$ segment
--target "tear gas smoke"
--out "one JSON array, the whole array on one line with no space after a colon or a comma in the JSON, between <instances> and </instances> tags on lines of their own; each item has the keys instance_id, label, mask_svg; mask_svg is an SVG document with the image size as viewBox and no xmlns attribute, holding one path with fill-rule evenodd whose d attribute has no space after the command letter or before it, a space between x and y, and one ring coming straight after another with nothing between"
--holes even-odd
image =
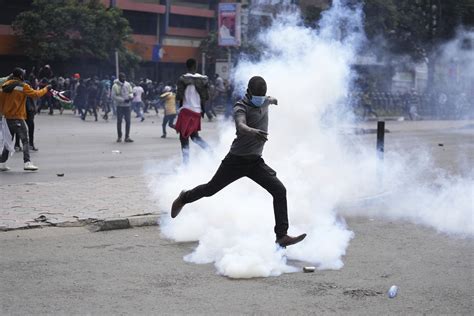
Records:
<instances>
[{"instance_id":1,"label":"tear gas smoke","mask_svg":"<svg viewBox=\"0 0 474 316\"><path fill-rule=\"evenodd\" d=\"M351 81L350 65L354 60L356 51L363 38L360 8L348 8L340 1L333 1L333 7L324 13L319 31L304 28L297 14L278 17L271 28L260 35L259 39L265 52L259 62L240 61L235 71L235 81L238 87L244 88L250 76L261 75L267 80L268 94L277 98L280 104L270 108L269 138L263 156L267 163L275 169L287 189L290 234L308 233L307 238L301 243L286 249L277 249L273 232L274 220L271 195L247 178L238 180L213 196L187 205L175 220L165 215L161 221L161 230L164 236L177 241L199 241L199 246L184 259L196 263L214 263L218 273L233 278L267 277L295 271L286 261L286 257L313 263L319 269L339 269L344 265L342 260L353 234L336 211L344 203L356 197L372 195L380 191L375 174L376 159L373 147L367 148L362 145L345 146L344 136L337 132L337 127L323 120L328 111L339 113L339 106L348 91ZM386 156L385 185L392 195L386 201L394 206L383 210L380 215L411 220L447 232L472 234L473 229L469 199L469 180L437 177L438 184L435 189L421 182L428 158L416 160L416 174L404 172L414 166L408 157L394 154ZM208 154L193 146L190 164L169 175L150 176L150 186L161 209L168 210L181 189L188 189L210 180L229 148L235 133L234 124L222 124L218 142L213 145L213 154ZM180 158L154 168L167 170L180 163ZM366 212L346 210L345 214L366 216ZM456 199L455 203L437 203ZM343 110L340 116L348 117Z\"/></svg>"}]
</instances>

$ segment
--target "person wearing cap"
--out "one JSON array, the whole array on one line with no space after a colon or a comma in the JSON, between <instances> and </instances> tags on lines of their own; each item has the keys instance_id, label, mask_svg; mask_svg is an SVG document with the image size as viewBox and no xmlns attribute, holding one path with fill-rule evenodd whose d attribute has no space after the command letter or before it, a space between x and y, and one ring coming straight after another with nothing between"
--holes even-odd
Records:
<instances>
[{"instance_id":1,"label":"person wearing cap","mask_svg":"<svg viewBox=\"0 0 474 316\"><path fill-rule=\"evenodd\" d=\"M236 125L236 137L231 146L230 151L224 159L215 174L209 182L198 186L188 191L183 190L172 204L171 217L175 218L187 203L191 203L205 197L210 197L231 183L243 177L248 177L265 189L273 196L273 203L275 222L274 231L276 235L276 243L283 247L295 244L303 240L307 236L304 234L294 237L287 235L289 224L287 210L286 188L278 178L276 172L262 160L262 152L268 136L268 114L270 105L278 103L276 99L266 95L267 87L265 80L259 76L254 76L249 80L247 92L244 98L237 102L234 106L234 117Z\"/></svg>"},{"instance_id":2,"label":"person wearing cap","mask_svg":"<svg viewBox=\"0 0 474 316\"><path fill-rule=\"evenodd\" d=\"M43 89L37 90L32 89L31 86L24 82L25 72L22 68L15 68L12 73L11 78L1 85L0 102L0 112L6 120L11 135L17 134L20 138L23 145L24 170L31 171L39 170L30 160L29 149L28 130L25 121L27 119L26 106L26 102L28 97L36 99L41 97L47 93L51 88L50 84L46 86ZM8 149L4 147L0 160L0 171L8 171L9 169L6 165L6 161L8 160L10 153Z\"/></svg>"},{"instance_id":3,"label":"person wearing cap","mask_svg":"<svg viewBox=\"0 0 474 316\"><path fill-rule=\"evenodd\" d=\"M166 128L167 124L170 128L175 128L174 121L176 114L176 95L172 92L172 88L169 86L164 86L163 93L159 96L164 102L164 115L163 119L162 128L163 133L161 138L166 138L167 133L166 132Z\"/></svg>"}]
</instances>

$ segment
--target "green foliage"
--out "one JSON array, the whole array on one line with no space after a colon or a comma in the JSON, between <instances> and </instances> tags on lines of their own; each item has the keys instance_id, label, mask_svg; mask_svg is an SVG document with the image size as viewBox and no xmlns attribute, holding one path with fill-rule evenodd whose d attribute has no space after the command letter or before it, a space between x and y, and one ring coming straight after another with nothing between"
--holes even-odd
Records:
<instances>
[{"instance_id":1,"label":"green foliage","mask_svg":"<svg viewBox=\"0 0 474 316\"><path fill-rule=\"evenodd\" d=\"M119 50L124 57L130 55L125 46L126 42L130 40L131 30L127 20L122 17L122 12L117 9L104 7L99 0L80 1L72 0L34 0L32 4L32 10L19 14L13 24L14 31L19 36L20 42L25 54L35 61L42 62L57 60L67 60L72 58L108 60L115 50Z\"/></svg>"},{"instance_id":2,"label":"green foliage","mask_svg":"<svg viewBox=\"0 0 474 316\"><path fill-rule=\"evenodd\" d=\"M366 20L365 29L367 36L372 40L382 36L386 41L386 48L395 53L400 54L408 54L416 59L420 59L430 55L437 44L453 37L458 26L462 23L474 23L469 13L473 11L473 0L365 0L364 5L364 11Z\"/></svg>"}]
</instances>

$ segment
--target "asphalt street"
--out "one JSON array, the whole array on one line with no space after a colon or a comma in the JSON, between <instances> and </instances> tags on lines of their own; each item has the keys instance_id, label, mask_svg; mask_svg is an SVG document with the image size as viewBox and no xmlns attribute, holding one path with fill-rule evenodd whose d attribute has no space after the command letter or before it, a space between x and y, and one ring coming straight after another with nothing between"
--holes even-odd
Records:
<instances>
[{"instance_id":1,"label":"asphalt street","mask_svg":"<svg viewBox=\"0 0 474 316\"><path fill-rule=\"evenodd\" d=\"M54 228L11 231L0 234L0 315L243 315L323 315L328 314L351 315L469 315L473 309L473 241L447 237L432 230L401 222L370 221L365 218L351 218L347 223L357 236L351 242L342 270L287 274L277 277L234 280L217 275L212 264L198 265L184 262L183 256L191 252L197 243L178 243L161 238L158 227L121 230L93 233L81 228ZM400 287L395 299L387 298L386 291L394 284ZM291 262L297 266L304 266L302 262Z\"/></svg>"},{"instance_id":2,"label":"asphalt street","mask_svg":"<svg viewBox=\"0 0 474 316\"><path fill-rule=\"evenodd\" d=\"M357 236L351 242L341 270L286 274L278 277L234 280L217 275L213 266L186 263L182 258L196 247L197 243L178 243L161 238L159 227L141 228L92 233L85 228L45 228L0 232L0 315L96 315L201 314L212 315L265 314L280 315L336 314L376 315L395 314L472 314L474 300L473 291L473 239L440 234L434 230L399 221L362 218L348 218L348 226ZM161 139L161 117L150 115L143 123L133 120L131 137L136 141L131 144L116 144L115 122L81 121L70 113L48 116L43 114L37 117L37 145L41 150L32 154L33 161L40 167L40 172L23 172L21 155L15 153L9 165L13 170L0 174L0 226L20 228L41 214L63 218L102 218L159 212L148 197L147 185L143 173L147 162L173 158L179 163L180 148L178 137L169 130L169 138ZM386 150L416 152L422 147L430 151L437 166L454 175L465 173L474 162L474 126L472 121L440 121L400 122L387 122ZM203 136L212 141L218 138L217 122L204 122ZM348 135L348 146L353 142L366 142L375 146L375 134ZM388 299L385 292L395 283L400 289L396 298ZM375 122L359 123L357 128L374 129ZM304 266L304 262L291 262L296 266ZM350 131L353 126L343 129Z\"/></svg>"}]
</instances>

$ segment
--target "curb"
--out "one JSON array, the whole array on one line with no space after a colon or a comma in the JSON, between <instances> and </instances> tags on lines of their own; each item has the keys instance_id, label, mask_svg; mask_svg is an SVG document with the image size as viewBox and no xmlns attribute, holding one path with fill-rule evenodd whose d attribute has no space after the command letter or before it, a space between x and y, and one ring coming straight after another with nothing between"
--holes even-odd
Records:
<instances>
[{"instance_id":1,"label":"curb","mask_svg":"<svg viewBox=\"0 0 474 316\"><path fill-rule=\"evenodd\" d=\"M11 228L4 226L0 226L0 232L5 232L17 230L22 230L38 228L53 227L85 227L91 231L95 232L122 229L127 229L136 227L155 226L159 226L158 220L159 222L160 215L156 214L151 214L147 215L141 215L119 218L96 219L92 219L73 221L59 222L49 221L34 223L27 223L26 226Z\"/></svg>"},{"instance_id":2,"label":"curb","mask_svg":"<svg viewBox=\"0 0 474 316\"><path fill-rule=\"evenodd\" d=\"M158 226L159 215L144 215L140 216L134 216L123 218L112 218L101 220L97 220L89 224L87 228L93 232L105 231L121 229L127 229L137 227L154 226Z\"/></svg>"}]
</instances>

